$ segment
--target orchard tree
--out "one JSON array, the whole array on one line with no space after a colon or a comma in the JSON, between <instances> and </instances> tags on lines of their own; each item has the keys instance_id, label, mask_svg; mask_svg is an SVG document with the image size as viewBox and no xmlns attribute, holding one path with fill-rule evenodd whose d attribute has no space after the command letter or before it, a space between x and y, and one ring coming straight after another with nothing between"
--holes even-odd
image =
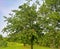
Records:
<instances>
[{"instance_id":1,"label":"orchard tree","mask_svg":"<svg viewBox=\"0 0 60 49\"><path fill-rule=\"evenodd\" d=\"M59 47L60 39L57 37L60 37L59 35L60 35L59 31L60 33L60 0L43 0L43 5L42 3L41 7L39 1L41 0L35 0L37 1L32 4L33 5L29 4L31 0L27 0L29 1L23 4L24 5L19 6L19 9L15 10L13 10L14 14L9 14L12 16L8 18L6 16L5 18L6 20L4 21L7 21L7 26L2 30L5 32L7 32L14 35L14 37L12 36L14 40L15 42L15 40L20 41L20 39L22 43L26 44L30 44L31 45L31 49L33 49L33 45L34 43L38 43L39 40L39 42L42 41L43 42L44 40L44 45L49 44L51 44L55 47L53 48L58 48ZM51 45L46 45L49 46Z\"/></svg>"},{"instance_id":2,"label":"orchard tree","mask_svg":"<svg viewBox=\"0 0 60 49\"><path fill-rule=\"evenodd\" d=\"M47 39L49 39L49 42L51 42L51 44L53 45L54 48L58 48L60 45L58 43L59 43L60 39L58 38L60 34L59 32L60 32L60 0L44 0L44 2L43 2L42 6L40 7L40 9L39 9L39 15L42 15L40 16L41 18L40 18L42 26L44 29L43 31L47 33L47 35L45 34L46 35L46 38L43 39L46 39L46 41L48 41ZM42 21L44 22L42 23ZM50 41L50 40L52 40ZM51 41L52 41L52 42ZM47 43L48 43L48 42Z\"/></svg>"},{"instance_id":3,"label":"orchard tree","mask_svg":"<svg viewBox=\"0 0 60 49\"><path fill-rule=\"evenodd\" d=\"M31 49L33 49L33 45L34 43L38 43L38 39L42 36L43 36L42 30L43 30L41 27L39 22L41 21L37 19L39 18L37 12L38 14L37 8L37 4L38 2L33 3L31 6L27 4L31 2L29 1L27 1L29 2L22 4L24 5L19 6L19 9L17 10L13 10L14 14L9 14L12 16L7 18L6 16L5 18L6 20L4 21L7 21L7 26L3 29L3 33L4 32L10 33L10 35L13 39L13 41L20 41L20 39L22 43L26 44L30 44L31 45ZM11 36L12 33L13 36ZM17 37L19 38L16 38Z\"/></svg>"}]
</instances>

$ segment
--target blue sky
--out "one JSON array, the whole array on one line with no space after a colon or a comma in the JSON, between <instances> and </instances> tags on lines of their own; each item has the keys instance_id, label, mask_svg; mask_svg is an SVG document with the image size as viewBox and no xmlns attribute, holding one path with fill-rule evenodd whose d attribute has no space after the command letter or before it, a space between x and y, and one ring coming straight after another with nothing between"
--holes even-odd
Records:
<instances>
[{"instance_id":1,"label":"blue sky","mask_svg":"<svg viewBox=\"0 0 60 49\"><path fill-rule=\"evenodd\" d=\"M18 9L18 6L24 3L26 1L24 0L0 0L0 34L3 34L3 36L6 36L6 33L4 34L1 32L2 30L6 25L6 22L5 24L3 16L5 16L9 17L9 15L7 14L11 13L11 10L16 9Z\"/></svg>"}]
</instances>

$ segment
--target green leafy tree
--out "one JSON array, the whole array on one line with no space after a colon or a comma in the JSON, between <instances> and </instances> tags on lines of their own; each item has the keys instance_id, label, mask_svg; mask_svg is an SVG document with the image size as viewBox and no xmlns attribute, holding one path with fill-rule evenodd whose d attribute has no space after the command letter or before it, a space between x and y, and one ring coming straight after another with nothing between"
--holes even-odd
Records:
<instances>
[{"instance_id":1,"label":"green leafy tree","mask_svg":"<svg viewBox=\"0 0 60 49\"><path fill-rule=\"evenodd\" d=\"M46 41L49 41L49 43L51 42L52 45L53 45L54 48L58 48L59 47L59 44L58 44L59 43L58 41L60 41L60 39L58 38L59 37L59 31L60 31L60 13L59 12L60 11L59 9L60 7L59 5L60 5L59 1L60 2L60 0L44 0L44 1L41 7L40 6L39 15L42 15L40 16L41 18L40 18L42 26L43 26L44 30L43 31L47 33L47 35L45 35L47 37L43 39L46 39ZM42 21L44 22L42 23ZM48 38L49 40L47 40ZM48 44L48 42L46 44ZM51 41L52 41L52 42Z\"/></svg>"},{"instance_id":2,"label":"green leafy tree","mask_svg":"<svg viewBox=\"0 0 60 49\"><path fill-rule=\"evenodd\" d=\"M6 47L7 45L7 41L5 41L3 36L1 34L0 36L0 47Z\"/></svg>"},{"instance_id":3,"label":"green leafy tree","mask_svg":"<svg viewBox=\"0 0 60 49\"><path fill-rule=\"evenodd\" d=\"M60 37L59 35L60 35L59 31L60 33L60 0L43 0L43 5L42 3L41 7L40 5L40 3L36 0L37 1L31 5L29 4L31 0L28 0L28 2L23 4L24 5L19 6L19 9L17 10L13 10L14 14L9 14L12 16L8 18L6 16L5 18L7 22L7 26L2 30L5 32L7 32L13 35L9 35L12 37L13 41L17 40L15 41L20 41L25 44L26 42L26 44L30 44L31 45L31 49L33 49L33 45L34 43L38 43L38 40L41 44L42 45L49 46L53 45L54 48L58 48L60 45L59 46L60 40L58 37ZM40 7L38 9L38 7L39 5Z\"/></svg>"},{"instance_id":4,"label":"green leafy tree","mask_svg":"<svg viewBox=\"0 0 60 49\"><path fill-rule=\"evenodd\" d=\"M38 43L38 39L39 39L39 37L43 36L42 29L40 28L40 23L39 22L40 20L38 20L38 16L37 16L38 14L37 15L38 11L35 10L37 9L37 5L36 4L32 4L32 6L29 5L26 3L20 6L20 5L18 10L13 10L13 12L15 13L14 15L13 14L10 14L12 16L8 18L7 17L5 17L6 20L5 21L7 21L7 26L3 29L3 32L8 32L8 33L12 34L12 35L10 35L13 38L11 40L16 41L17 40L17 41L20 41L21 40L22 43L24 43L24 44L26 43L26 44L30 44L31 45L31 49L33 49L33 45L34 43ZM14 35L12 36L12 35ZM17 38L17 37L19 37Z\"/></svg>"}]
</instances>

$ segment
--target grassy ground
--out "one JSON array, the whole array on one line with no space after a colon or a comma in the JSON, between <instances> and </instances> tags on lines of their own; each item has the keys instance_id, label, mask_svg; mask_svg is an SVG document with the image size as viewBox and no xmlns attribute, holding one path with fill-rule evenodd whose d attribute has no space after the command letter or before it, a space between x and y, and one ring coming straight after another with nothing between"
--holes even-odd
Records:
<instances>
[{"instance_id":1,"label":"grassy ground","mask_svg":"<svg viewBox=\"0 0 60 49\"><path fill-rule=\"evenodd\" d=\"M16 43L12 44L13 43L8 43L8 47L0 47L0 49L30 49L30 46L24 46L21 44ZM37 46L39 45L34 45L34 49L51 49L47 47Z\"/></svg>"}]
</instances>

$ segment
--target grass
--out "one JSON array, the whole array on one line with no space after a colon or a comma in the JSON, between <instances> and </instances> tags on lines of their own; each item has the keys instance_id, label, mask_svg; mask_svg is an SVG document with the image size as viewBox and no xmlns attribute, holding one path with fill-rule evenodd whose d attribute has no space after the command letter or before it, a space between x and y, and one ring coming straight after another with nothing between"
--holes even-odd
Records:
<instances>
[{"instance_id":1,"label":"grass","mask_svg":"<svg viewBox=\"0 0 60 49\"><path fill-rule=\"evenodd\" d=\"M13 43L8 43L8 47L0 47L0 49L30 49L30 46L23 46L23 44ZM36 45L34 45L34 49L51 49L48 47L44 47Z\"/></svg>"}]
</instances>

